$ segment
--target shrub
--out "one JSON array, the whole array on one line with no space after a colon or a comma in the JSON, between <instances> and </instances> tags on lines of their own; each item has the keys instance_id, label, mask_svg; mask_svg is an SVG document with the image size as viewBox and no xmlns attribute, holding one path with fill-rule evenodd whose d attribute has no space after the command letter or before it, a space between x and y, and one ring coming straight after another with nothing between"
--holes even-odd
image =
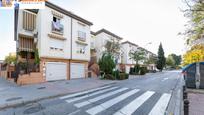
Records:
<instances>
[{"instance_id":1,"label":"shrub","mask_svg":"<svg viewBox=\"0 0 204 115\"><path fill-rule=\"evenodd\" d=\"M145 75L147 72L147 67L140 67L140 75Z\"/></svg>"},{"instance_id":2,"label":"shrub","mask_svg":"<svg viewBox=\"0 0 204 115\"><path fill-rule=\"evenodd\" d=\"M133 75L134 71L134 67L133 69L131 66L129 74Z\"/></svg>"},{"instance_id":3,"label":"shrub","mask_svg":"<svg viewBox=\"0 0 204 115\"><path fill-rule=\"evenodd\" d=\"M105 74L112 74L113 70L114 69L116 65L112 56L109 54L104 53L101 59L99 59L99 66L101 71L105 72Z\"/></svg>"},{"instance_id":4,"label":"shrub","mask_svg":"<svg viewBox=\"0 0 204 115\"><path fill-rule=\"evenodd\" d=\"M134 66L134 71L137 75L139 73L140 69L140 65L138 64Z\"/></svg>"},{"instance_id":5,"label":"shrub","mask_svg":"<svg viewBox=\"0 0 204 115\"><path fill-rule=\"evenodd\" d=\"M114 79L119 79L120 76L118 75L120 74L119 70L117 70L112 73L112 75L116 78Z\"/></svg>"},{"instance_id":6,"label":"shrub","mask_svg":"<svg viewBox=\"0 0 204 115\"><path fill-rule=\"evenodd\" d=\"M129 74L124 73L120 73L119 76L119 80L129 79L127 78L129 78Z\"/></svg>"},{"instance_id":7,"label":"shrub","mask_svg":"<svg viewBox=\"0 0 204 115\"><path fill-rule=\"evenodd\" d=\"M114 76L111 74L106 74L105 77L106 78L104 79L115 80L115 76Z\"/></svg>"}]
</instances>

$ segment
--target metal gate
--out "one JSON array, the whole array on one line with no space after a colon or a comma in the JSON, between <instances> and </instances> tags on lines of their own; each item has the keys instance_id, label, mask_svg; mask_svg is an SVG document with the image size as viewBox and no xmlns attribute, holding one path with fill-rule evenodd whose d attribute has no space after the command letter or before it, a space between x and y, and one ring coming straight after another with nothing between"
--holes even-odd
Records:
<instances>
[{"instance_id":1,"label":"metal gate","mask_svg":"<svg viewBox=\"0 0 204 115\"><path fill-rule=\"evenodd\" d=\"M186 74L187 72L186 82L186 86L189 88L196 88L196 81L195 83L196 79L195 80L196 72L196 64L195 63L193 64L187 69Z\"/></svg>"},{"instance_id":2,"label":"metal gate","mask_svg":"<svg viewBox=\"0 0 204 115\"><path fill-rule=\"evenodd\" d=\"M204 62L201 62L200 65L200 88L204 89Z\"/></svg>"}]
</instances>

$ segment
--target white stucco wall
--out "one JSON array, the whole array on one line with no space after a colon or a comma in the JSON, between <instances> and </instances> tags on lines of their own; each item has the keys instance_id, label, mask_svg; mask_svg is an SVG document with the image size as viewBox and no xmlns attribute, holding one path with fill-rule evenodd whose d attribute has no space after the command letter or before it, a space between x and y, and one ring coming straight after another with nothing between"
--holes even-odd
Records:
<instances>
[{"instance_id":1,"label":"white stucco wall","mask_svg":"<svg viewBox=\"0 0 204 115\"><path fill-rule=\"evenodd\" d=\"M121 41L116 38L103 32L99 34L95 36L95 48L97 52L96 55L97 53L97 60L99 60L102 56L103 53L105 49L105 45L109 39L109 41L112 39L119 41Z\"/></svg>"},{"instance_id":2,"label":"white stucco wall","mask_svg":"<svg viewBox=\"0 0 204 115\"><path fill-rule=\"evenodd\" d=\"M90 41L91 37L90 30L90 26L87 25L74 19L72 19L72 59L77 60L82 60L89 61L90 59ZM85 46L85 54L83 54L77 53L77 44L79 44L75 42L78 41L78 32L79 30L85 32L86 34L86 41L84 43L88 44L83 46ZM78 23L80 23L84 24L83 28L80 27L82 26Z\"/></svg>"},{"instance_id":3,"label":"white stucco wall","mask_svg":"<svg viewBox=\"0 0 204 115\"><path fill-rule=\"evenodd\" d=\"M130 59L129 53L131 50L135 50L139 47L133 46L135 45L131 45L128 43L124 43L126 44L122 44L121 48L122 47L121 51L122 49L124 53L123 55L123 59L120 60L123 60L123 64L136 64L136 62L132 59Z\"/></svg>"},{"instance_id":4,"label":"white stucco wall","mask_svg":"<svg viewBox=\"0 0 204 115\"><path fill-rule=\"evenodd\" d=\"M39 45L40 51L39 53L40 57L50 57L59 58L70 59L70 53L71 47L70 47L71 29L71 18L65 15L62 16L64 16L60 21L61 24L64 25L64 30L63 37L67 38L65 39L67 40L59 40L60 42L62 41L63 43L63 51L59 51L51 50L50 47L50 43L53 38L51 38L47 35L50 34L51 34L52 28L51 30L52 26L53 17L52 10L54 10L49 8L49 7L44 8L46 9L40 10L39 9L38 16L39 14L39 19L38 24L39 24L38 28L39 36L38 35L39 41ZM60 14L62 13L57 12ZM57 40L56 38L55 40Z\"/></svg>"}]
</instances>

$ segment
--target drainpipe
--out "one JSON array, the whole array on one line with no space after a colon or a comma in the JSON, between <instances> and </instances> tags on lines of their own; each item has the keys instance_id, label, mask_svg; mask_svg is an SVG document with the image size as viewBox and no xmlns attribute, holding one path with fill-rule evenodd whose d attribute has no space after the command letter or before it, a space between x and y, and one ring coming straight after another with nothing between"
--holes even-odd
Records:
<instances>
[{"instance_id":1,"label":"drainpipe","mask_svg":"<svg viewBox=\"0 0 204 115\"><path fill-rule=\"evenodd\" d=\"M71 17L71 45L69 46L71 46L70 50L71 48L70 55L71 53L70 57L70 61L73 59L72 58L72 49L73 45L72 47L73 35L73 21ZM69 81L71 78L71 62L70 62L69 63Z\"/></svg>"},{"instance_id":2,"label":"drainpipe","mask_svg":"<svg viewBox=\"0 0 204 115\"><path fill-rule=\"evenodd\" d=\"M200 85L200 63L196 63L196 89L199 89Z\"/></svg>"},{"instance_id":3,"label":"drainpipe","mask_svg":"<svg viewBox=\"0 0 204 115\"><path fill-rule=\"evenodd\" d=\"M72 22L73 23L72 18L71 17L71 60L72 58L72 42L73 36L72 37L73 34L73 30L72 32L73 26Z\"/></svg>"}]
</instances>

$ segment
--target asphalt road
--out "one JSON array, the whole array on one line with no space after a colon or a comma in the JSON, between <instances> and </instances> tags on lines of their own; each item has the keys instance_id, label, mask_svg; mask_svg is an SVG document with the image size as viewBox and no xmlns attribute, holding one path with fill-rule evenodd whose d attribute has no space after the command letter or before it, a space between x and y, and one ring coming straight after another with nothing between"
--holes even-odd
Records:
<instances>
[{"instance_id":1,"label":"asphalt road","mask_svg":"<svg viewBox=\"0 0 204 115\"><path fill-rule=\"evenodd\" d=\"M20 106L20 107L6 109L0 111L0 115L96 115L94 114L101 115L132 115L130 114L137 115L162 115L166 114L166 111L169 106L175 106L173 104L178 105L174 103L176 99L171 97L177 97L173 96L175 91L179 90L175 88L180 84L181 80L181 76L179 71L171 71L169 72L165 72L152 74L141 77L131 77L131 79L120 82L116 84L109 85L97 88L90 90L67 95L65 96L52 99L43 100L35 103Z\"/></svg>"}]
</instances>

